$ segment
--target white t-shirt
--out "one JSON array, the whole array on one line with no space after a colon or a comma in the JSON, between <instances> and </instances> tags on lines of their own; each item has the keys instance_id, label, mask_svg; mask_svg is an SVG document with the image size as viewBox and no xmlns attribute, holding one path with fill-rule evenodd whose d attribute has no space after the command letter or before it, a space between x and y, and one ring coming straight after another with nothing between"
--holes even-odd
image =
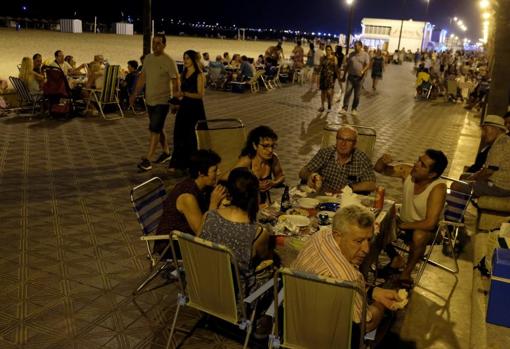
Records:
<instances>
[{"instance_id":1,"label":"white t-shirt","mask_svg":"<svg viewBox=\"0 0 510 349\"><path fill-rule=\"evenodd\" d=\"M158 56L151 54L147 55L143 63L142 71L145 75L145 86L146 88L145 93L146 103L152 106L162 104L167 104L172 94L170 81L173 79L177 79L178 75L177 67L175 61L165 53Z\"/></svg>"}]
</instances>

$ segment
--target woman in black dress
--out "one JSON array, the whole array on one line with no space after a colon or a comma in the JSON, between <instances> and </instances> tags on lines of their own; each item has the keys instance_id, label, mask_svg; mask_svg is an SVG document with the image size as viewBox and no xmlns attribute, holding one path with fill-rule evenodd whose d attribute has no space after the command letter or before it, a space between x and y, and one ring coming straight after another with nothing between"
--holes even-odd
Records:
<instances>
[{"instance_id":1,"label":"woman in black dress","mask_svg":"<svg viewBox=\"0 0 510 349\"><path fill-rule=\"evenodd\" d=\"M189 160L191 156L197 149L197 144L195 134L195 127L198 121L206 119L203 98L205 90L205 79L199 63L200 56L196 51L188 50L183 54L184 66L184 70L181 77L181 92L176 95L180 100L180 105L176 115L173 140L174 146L171 160L169 166L169 171L178 175L184 175L189 166Z\"/></svg>"},{"instance_id":2,"label":"woman in black dress","mask_svg":"<svg viewBox=\"0 0 510 349\"><path fill-rule=\"evenodd\" d=\"M372 88L374 92L376 91L377 87L378 81L382 79L383 75L384 67L384 58L382 57L382 53L380 49L377 49L375 56L372 58L371 65L371 75L373 83L372 84Z\"/></svg>"}]
</instances>

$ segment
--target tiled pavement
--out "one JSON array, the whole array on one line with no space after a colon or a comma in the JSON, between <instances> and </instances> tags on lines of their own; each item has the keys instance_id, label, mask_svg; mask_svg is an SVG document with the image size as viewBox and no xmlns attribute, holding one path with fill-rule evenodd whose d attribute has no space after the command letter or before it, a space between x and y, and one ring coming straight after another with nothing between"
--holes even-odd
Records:
<instances>
[{"instance_id":1,"label":"tiled pavement","mask_svg":"<svg viewBox=\"0 0 510 349\"><path fill-rule=\"evenodd\" d=\"M66 122L40 119L0 118L0 348L160 348L164 343L175 307L176 285L169 285L132 298L131 291L148 270L143 244L138 240L140 232L129 202L129 189L154 175L163 177L169 189L175 182L166 173L164 167L157 167L150 173L137 173L136 164L147 148L147 121L145 116L131 116L122 120L108 121L97 118L79 118ZM364 92L359 115L341 118L334 114L318 115L319 95L309 91L308 86L292 86L256 95L207 92L206 109L209 118L234 117L242 119L249 129L264 123L274 128L280 137L278 150L289 182L295 182L300 168L319 147L322 128L329 122L345 122L374 127L377 131L376 156L388 151L401 161L412 161L427 147L441 148L454 163L449 168L450 174L458 174L462 164L474 158L478 139L477 119L467 113L458 105L438 101L414 101L413 96L414 79L409 65L389 66L378 94ZM449 320L440 323L448 330L430 333L451 338L429 338L412 326L413 322L419 324L423 317L406 315L399 327L403 336L415 342L417 347L468 348L469 341L462 337L469 328L469 309L462 308L470 289L461 292ZM240 347L237 343L201 329L183 346L190 348ZM400 184L398 180L379 178L390 197L399 198ZM191 326L197 317L197 312L186 310L178 321L181 326ZM416 293L426 307L436 303L432 297ZM434 287L434 277L430 272L423 277ZM443 340L456 345L435 345ZM170 118L166 129L171 133L172 123Z\"/></svg>"}]
</instances>

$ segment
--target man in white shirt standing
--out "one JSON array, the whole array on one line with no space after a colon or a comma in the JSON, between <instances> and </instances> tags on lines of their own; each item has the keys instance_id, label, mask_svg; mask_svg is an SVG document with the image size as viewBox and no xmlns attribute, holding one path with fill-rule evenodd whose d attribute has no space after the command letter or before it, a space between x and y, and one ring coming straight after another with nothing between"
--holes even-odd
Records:
<instances>
[{"instance_id":1,"label":"man in white shirt standing","mask_svg":"<svg viewBox=\"0 0 510 349\"><path fill-rule=\"evenodd\" d=\"M159 142L164 152L153 162L158 163L164 163L170 160L171 155L164 129L165 121L170 108L169 103L171 96L179 91L179 75L175 61L168 55L164 51L166 44L166 37L162 34L157 34L153 36L152 45L153 53L146 56L144 60L142 70L138 78L134 93L130 97L130 106L134 105L136 97L142 90L145 85L145 97L150 121L149 125L150 135L148 153L137 166L143 171L148 171L152 169L151 160L155 154L158 143Z\"/></svg>"}]
</instances>

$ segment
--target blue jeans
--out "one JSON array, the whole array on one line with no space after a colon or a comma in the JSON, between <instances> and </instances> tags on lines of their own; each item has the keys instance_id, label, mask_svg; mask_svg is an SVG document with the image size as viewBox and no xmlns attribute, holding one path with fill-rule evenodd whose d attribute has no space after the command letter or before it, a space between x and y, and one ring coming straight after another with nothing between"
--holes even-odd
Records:
<instances>
[{"instance_id":1,"label":"blue jeans","mask_svg":"<svg viewBox=\"0 0 510 349\"><path fill-rule=\"evenodd\" d=\"M352 110L357 109L359 103L360 95L362 84L362 77L349 74L347 80L346 89L343 104L343 108L347 110L348 108L350 97L354 89L354 97L352 105Z\"/></svg>"}]
</instances>

